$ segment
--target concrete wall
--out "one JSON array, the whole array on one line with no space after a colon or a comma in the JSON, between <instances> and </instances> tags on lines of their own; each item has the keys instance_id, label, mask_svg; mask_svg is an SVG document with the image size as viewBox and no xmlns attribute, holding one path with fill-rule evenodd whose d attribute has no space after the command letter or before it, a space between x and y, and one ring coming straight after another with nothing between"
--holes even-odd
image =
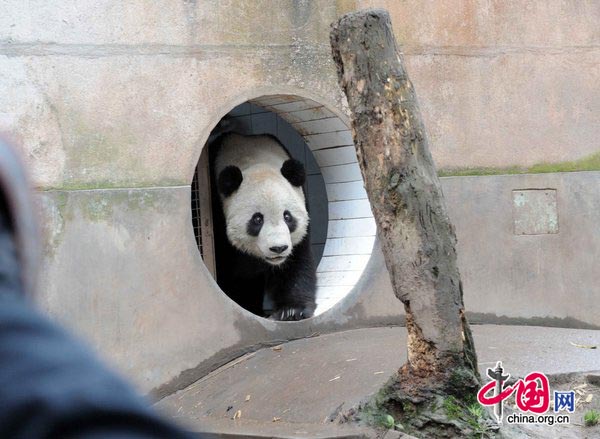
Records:
<instances>
[{"instance_id":1,"label":"concrete wall","mask_svg":"<svg viewBox=\"0 0 600 439\"><path fill-rule=\"evenodd\" d=\"M403 311L392 294L381 254L377 247L362 279L348 298L331 312L303 323L277 323L251 317L223 295L203 266L192 235L188 188L203 144L217 121L235 106L251 98L272 94L295 94L314 99L346 119L344 104L330 57L328 41L329 24L344 10L366 6L369 2L291 1L83 1L76 2L7 0L0 18L0 129L17 141L30 165L42 212L45 254L39 300L42 307L87 338L145 390L164 394L191 382L216 366L258 345L350 327L399 323ZM434 155L439 167L496 166L576 159L597 151L599 90L598 3L593 1L522 2L388 2L399 39L406 45L407 61L431 135ZM565 324L598 323L597 277L590 262L597 253L598 172L582 174L467 178L449 178L443 184L458 232L467 306L481 318L570 318ZM512 236L512 190L533 187L557 189L558 235Z\"/></svg>"},{"instance_id":2,"label":"concrete wall","mask_svg":"<svg viewBox=\"0 0 600 439\"><path fill-rule=\"evenodd\" d=\"M569 0L565 1L465 0L448 1L428 0L362 0L354 3L359 7L384 7L390 11L396 35L406 55L407 67L418 94L432 144L432 152L439 168L527 166L544 162L559 162L580 159L600 152L597 140L600 127L600 89L597 85L600 74L600 2L593 0Z\"/></svg>"},{"instance_id":3,"label":"concrete wall","mask_svg":"<svg viewBox=\"0 0 600 439\"><path fill-rule=\"evenodd\" d=\"M452 220L457 230L459 263L465 292L465 302L474 322L521 323L600 329L600 271L597 264L600 258L600 172L574 172L566 173L443 178L443 187Z\"/></svg>"}]
</instances>

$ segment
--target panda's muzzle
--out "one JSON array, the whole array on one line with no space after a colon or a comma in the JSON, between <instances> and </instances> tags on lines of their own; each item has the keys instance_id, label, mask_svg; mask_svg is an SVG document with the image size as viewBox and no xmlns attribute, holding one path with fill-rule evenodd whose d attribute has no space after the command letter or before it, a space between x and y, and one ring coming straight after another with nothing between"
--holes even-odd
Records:
<instances>
[{"instance_id":1,"label":"panda's muzzle","mask_svg":"<svg viewBox=\"0 0 600 439\"><path fill-rule=\"evenodd\" d=\"M287 250L289 246L287 245L284 245L280 246L274 246L269 248L269 250L273 252L273 253L280 254Z\"/></svg>"},{"instance_id":2,"label":"panda's muzzle","mask_svg":"<svg viewBox=\"0 0 600 439\"><path fill-rule=\"evenodd\" d=\"M265 258L272 264L277 264L281 263L286 259L288 255L281 255L290 247L287 245L281 245L283 246L278 246L270 247L269 250L273 253L277 254L277 256L271 256Z\"/></svg>"}]
</instances>

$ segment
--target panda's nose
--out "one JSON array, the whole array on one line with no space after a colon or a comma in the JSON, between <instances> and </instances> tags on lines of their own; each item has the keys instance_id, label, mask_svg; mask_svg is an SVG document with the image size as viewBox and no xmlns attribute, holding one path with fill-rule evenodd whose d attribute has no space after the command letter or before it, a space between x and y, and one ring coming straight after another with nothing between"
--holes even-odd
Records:
<instances>
[{"instance_id":1,"label":"panda's nose","mask_svg":"<svg viewBox=\"0 0 600 439\"><path fill-rule=\"evenodd\" d=\"M275 246L268 248L273 252L279 254L283 253L284 251L288 249L288 245L284 245L282 246Z\"/></svg>"}]
</instances>

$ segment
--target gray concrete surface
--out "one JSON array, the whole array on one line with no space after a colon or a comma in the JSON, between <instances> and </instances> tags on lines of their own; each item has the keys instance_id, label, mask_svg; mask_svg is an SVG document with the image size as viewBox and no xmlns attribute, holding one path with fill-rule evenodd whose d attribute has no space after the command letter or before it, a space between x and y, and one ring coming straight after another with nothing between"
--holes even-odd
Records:
<instances>
[{"instance_id":1,"label":"gray concrete surface","mask_svg":"<svg viewBox=\"0 0 600 439\"><path fill-rule=\"evenodd\" d=\"M466 309L477 314L476 320L490 322L505 317L504 322L518 323L520 319L537 319L537 323L594 328L600 328L600 307L597 302L600 289L600 271L597 264L600 259L600 172L575 172L516 176L458 177L443 178L443 188L451 219L457 230L459 263L464 287ZM550 204L543 203L520 207L515 205L514 192L524 189L551 192L555 197ZM521 234L521 225L528 225L532 234Z\"/></svg>"},{"instance_id":2,"label":"gray concrete surface","mask_svg":"<svg viewBox=\"0 0 600 439\"><path fill-rule=\"evenodd\" d=\"M217 289L196 251L191 227L188 185L208 134L225 113L249 99L272 94L300 95L316 100L347 122L347 112L330 57L329 24L345 11L368 6L388 7L425 115L437 167L496 166L577 159L598 151L599 4L594 0L553 2L458 1L424 8L421 1L220 1L83 0L78 2L7 0L0 15L0 130L17 142L29 164L39 195L46 250L39 299L42 307L82 335L145 391L161 395L184 387L233 358L266 344L342 329L400 323L403 309L392 293L378 245L358 287L333 310L307 322L280 324L259 319L241 310ZM590 326L599 324L598 286L598 172L584 174L447 179L443 182L452 218L458 229L460 266L464 277L466 306L480 321L533 321L544 324ZM511 190L531 187L556 188L559 234L512 237Z\"/></svg>"},{"instance_id":3,"label":"gray concrete surface","mask_svg":"<svg viewBox=\"0 0 600 439\"><path fill-rule=\"evenodd\" d=\"M316 318L298 323L278 323L255 317L240 308L219 291L202 263L193 239L189 203L189 186L149 189L123 189L80 191L46 191L39 195L45 234L45 253L39 300L42 307L82 335L139 385L142 391L152 391L161 396L184 387L235 357L268 344L345 329L402 323L403 312L400 302L393 296L381 253L377 245L365 273L352 293L333 309ZM600 222L600 199L596 189L600 184L600 173L583 173L455 178L442 179L450 215L457 229L459 264L464 284L466 305L473 321L518 323L534 321L541 325L592 327L600 322L600 309L595 297L600 281L595 262L600 258L597 226ZM559 234L515 235L512 208L514 188L557 188Z\"/></svg>"},{"instance_id":4,"label":"gray concrete surface","mask_svg":"<svg viewBox=\"0 0 600 439\"><path fill-rule=\"evenodd\" d=\"M279 1L196 2L135 0L125 5L115 0L79 1L76 7L61 1L7 1L3 6L7 12L0 17L0 83L7 93L0 105L0 130L10 132L21 140L40 187L58 187L125 183L134 186L186 181L192 173L186 162L197 159L205 129L242 101L235 99L258 88L295 88L311 92L338 104L342 102L329 52L329 24L344 11L377 5L390 10L395 31L406 53L409 73L416 87L431 138L434 158L440 167L529 165L537 162L573 160L597 152L599 98L598 81L599 38L597 30L600 7L595 0L554 2L530 1L524 9L514 2L461 1L427 7L419 0L400 2L387 0ZM114 175L108 171L115 153L121 156Z\"/></svg>"},{"instance_id":5,"label":"gray concrete surface","mask_svg":"<svg viewBox=\"0 0 600 439\"><path fill-rule=\"evenodd\" d=\"M201 431L205 423L211 430L219 426L243 433L245 427L244 423L263 423L268 427L274 423L325 426L340 413L346 411L372 395L406 361L405 328L372 328L348 331L286 343L276 348L266 348L249 355L243 356L215 371L183 390L161 400L156 406L187 427ZM600 349L581 349L571 344L600 346L600 331L550 328L484 325L472 327L478 354L481 374L501 360L506 371L514 377L522 377L533 371L538 371L551 375L598 370L600 366ZM238 409L241 413L240 420L231 420Z\"/></svg>"}]
</instances>

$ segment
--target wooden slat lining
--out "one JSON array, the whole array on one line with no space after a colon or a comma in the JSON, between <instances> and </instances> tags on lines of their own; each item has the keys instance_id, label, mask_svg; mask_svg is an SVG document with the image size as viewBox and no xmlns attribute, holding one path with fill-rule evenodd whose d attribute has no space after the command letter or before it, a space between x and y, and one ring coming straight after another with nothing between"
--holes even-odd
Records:
<instances>
[{"instance_id":1,"label":"wooden slat lining","mask_svg":"<svg viewBox=\"0 0 600 439\"><path fill-rule=\"evenodd\" d=\"M303 136L312 150L321 169L328 193L330 219L324 255L318 268L318 277L319 313L333 306L351 290L360 277L370 258L376 230L363 184L350 131L346 125L332 112L314 101L287 95L272 95L252 100L253 104L274 112L290 123Z\"/></svg>"},{"instance_id":2,"label":"wooden slat lining","mask_svg":"<svg viewBox=\"0 0 600 439\"><path fill-rule=\"evenodd\" d=\"M329 220L340 220L354 218L372 218L372 211L368 199L364 199L360 200L355 200L334 202L330 202L328 208L329 216Z\"/></svg>"},{"instance_id":3,"label":"wooden slat lining","mask_svg":"<svg viewBox=\"0 0 600 439\"><path fill-rule=\"evenodd\" d=\"M370 255L375 241L375 237L353 237L351 238L332 238L327 240L324 251L323 256L346 255Z\"/></svg>"},{"instance_id":4,"label":"wooden slat lining","mask_svg":"<svg viewBox=\"0 0 600 439\"><path fill-rule=\"evenodd\" d=\"M368 237L376 235L376 225L373 217L369 218L346 219L340 220L330 220L328 223L327 238L360 237Z\"/></svg>"},{"instance_id":5,"label":"wooden slat lining","mask_svg":"<svg viewBox=\"0 0 600 439\"><path fill-rule=\"evenodd\" d=\"M341 183L334 183L326 184L326 190L329 201L344 201L358 199L364 199L368 197L364 188L362 179L354 181Z\"/></svg>"},{"instance_id":6,"label":"wooden slat lining","mask_svg":"<svg viewBox=\"0 0 600 439\"><path fill-rule=\"evenodd\" d=\"M295 111L308 109L313 108L317 108L322 105L311 100L301 100L299 101L277 104L273 104L264 107L269 110L278 113L285 113Z\"/></svg>"},{"instance_id":7,"label":"wooden slat lining","mask_svg":"<svg viewBox=\"0 0 600 439\"><path fill-rule=\"evenodd\" d=\"M344 146L336 148L314 151L313 155L321 167L325 167L330 166L346 164L357 163L357 159L354 146Z\"/></svg>"},{"instance_id":8,"label":"wooden slat lining","mask_svg":"<svg viewBox=\"0 0 600 439\"><path fill-rule=\"evenodd\" d=\"M334 113L322 106L320 107L303 110L293 111L285 113L280 113L280 116L290 123L305 122L327 118L336 117Z\"/></svg>"},{"instance_id":9,"label":"wooden slat lining","mask_svg":"<svg viewBox=\"0 0 600 439\"><path fill-rule=\"evenodd\" d=\"M272 105L302 101L303 99L293 95L270 95L250 100L249 102L262 107Z\"/></svg>"},{"instance_id":10,"label":"wooden slat lining","mask_svg":"<svg viewBox=\"0 0 600 439\"><path fill-rule=\"evenodd\" d=\"M341 271L363 271L370 258L370 255L337 255L335 256L324 256L321 260L317 269L318 273Z\"/></svg>"},{"instance_id":11,"label":"wooden slat lining","mask_svg":"<svg viewBox=\"0 0 600 439\"><path fill-rule=\"evenodd\" d=\"M353 140L350 130L342 131L330 133L310 135L305 136L305 140L312 151L338 146L353 146Z\"/></svg>"},{"instance_id":12,"label":"wooden slat lining","mask_svg":"<svg viewBox=\"0 0 600 439\"><path fill-rule=\"evenodd\" d=\"M353 287L359 279L363 271L345 271L343 272L323 272L318 274L317 281L317 286L346 286Z\"/></svg>"},{"instance_id":13,"label":"wooden slat lining","mask_svg":"<svg viewBox=\"0 0 600 439\"><path fill-rule=\"evenodd\" d=\"M324 180L326 184L331 183L339 183L357 181L362 179L361 171L357 163L352 163L348 164L322 167L321 171Z\"/></svg>"},{"instance_id":14,"label":"wooden slat lining","mask_svg":"<svg viewBox=\"0 0 600 439\"><path fill-rule=\"evenodd\" d=\"M304 135L308 135L341 131L347 131L348 127L337 117L330 117L332 118L327 118L310 121L306 121L293 123L294 128L296 128L298 132Z\"/></svg>"}]
</instances>

